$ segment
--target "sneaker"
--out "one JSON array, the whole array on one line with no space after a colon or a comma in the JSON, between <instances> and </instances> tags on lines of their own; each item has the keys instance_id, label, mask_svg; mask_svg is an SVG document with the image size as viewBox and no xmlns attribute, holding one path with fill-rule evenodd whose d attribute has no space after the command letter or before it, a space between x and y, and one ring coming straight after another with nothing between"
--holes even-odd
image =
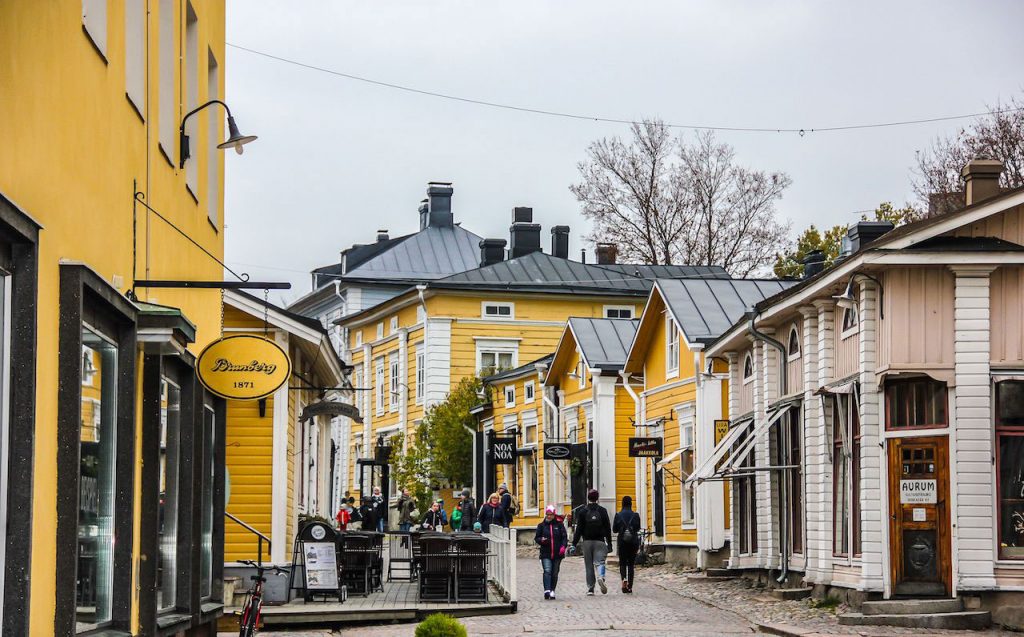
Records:
<instances>
[{"instance_id":1,"label":"sneaker","mask_svg":"<svg viewBox=\"0 0 1024 637\"><path fill-rule=\"evenodd\" d=\"M550 598L551 600L555 600L556 598L555 591L551 591L550 594Z\"/></svg>"},{"instance_id":2,"label":"sneaker","mask_svg":"<svg viewBox=\"0 0 1024 637\"><path fill-rule=\"evenodd\" d=\"M546 600L551 598L551 591L547 590L546 590L544 592L544 599L546 599Z\"/></svg>"},{"instance_id":3,"label":"sneaker","mask_svg":"<svg viewBox=\"0 0 1024 637\"><path fill-rule=\"evenodd\" d=\"M627 585L627 592L628 594L632 594L633 592L633 586L631 583Z\"/></svg>"},{"instance_id":4,"label":"sneaker","mask_svg":"<svg viewBox=\"0 0 1024 637\"><path fill-rule=\"evenodd\" d=\"M588 589L587 593L585 594L588 596L594 596L595 594L593 590L594 589Z\"/></svg>"},{"instance_id":5,"label":"sneaker","mask_svg":"<svg viewBox=\"0 0 1024 637\"><path fill-rule=\"evenodd\" d=\"M607 594L607 588L604 577L599 577L597 580L599 588L601 589L602 594Z\"/></svg>"},{"instance_id":6,"label":"sneaker","mask_svg":"<svg viewBox=\"0 0 1024 637\"><path fill-rule=\"evenodd\" d=\"M628 589L628 581L626 580L622 580L621 586L621 590L624 594L629 592Z\"/></svg>"}]
</instances>

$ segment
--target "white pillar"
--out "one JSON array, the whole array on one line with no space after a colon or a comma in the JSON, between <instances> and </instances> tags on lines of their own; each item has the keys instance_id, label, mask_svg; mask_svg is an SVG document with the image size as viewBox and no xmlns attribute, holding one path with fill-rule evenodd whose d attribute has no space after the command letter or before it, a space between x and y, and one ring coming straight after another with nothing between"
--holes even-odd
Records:
<instances>
[{"instance_id":1,"label":"white pillar","mask_svg":"<svg viewBox=\"0 0 1024 637\"><path fill-rule=\"evenodd\" d=\"M695 487L695 512L698 548L702 551L715 551L723 547L726 539L724 502L725 482L720 480L706 482ZM693 463L696 468L707 458L713 455L715 446L715 421L722 418L722 381L717 378L704 378L697 390L696 412L694 418L696 455Z\"/></svg>"},{"instance_id":2,"label":"white pillar","mask_svg":"<svg viewBox=\"0 0 1024 637\"><path fill-rule=\"evenodd\" d=\"M271 563L283 564L290 549L287 545L288 510L287 509L289 444L288 435L288 382L274 393L272 420L272 463L271 542ZM287 352L289 347L287 334L278 330L274 335L275 343Z\"/></svg>"},{"instance_id":3,"label":"white pillar","mask_svg":"<svg viewBox=\"0 0 1024 637\"><path fill-rule=\"evenodd\" d=\"M780 506L778 495L778 476L776 471L758 471L756 478L756 486L758 513L758 546L761 566L771 569L780 566L779 541L779 530L778 525ZM767 406L779 397L779 373L778 350L761 339L754 344L757 352L758 371L755 381L754 397L756 420L763 422L767 417ZM756 465L761 467L773 465L771 454L773 432L770 428L758 440L754 449ZM758 330L769 337L775 333L770 327Z\"/></svg>"},{"instance_id":4,"label":"white pillar","mask_svg":"<svg viewBox=\"0 0 1024 637\"><path fill-rule=\"evenodd\" d=\"M615 440L615 396L616 376L603 376L596 372L591 372L593 391L593 418L596 473L595 482L600 495L599 502L610 511L617 511Z\"/></svg>"},{"instance_id":5,"label":"white pillar","mask_svg":"<svg viewBox=\"0 0 1024 637\"><path fill-rule=\"evenodd\" d=\"M956 590L990 589L997 586L994 575L995 519L993 515L995 474L992 459L996 452L992 426L990 360L991 337L990 330L990 274L994 268L975 266L952 267L956 276L954 325L955 333L955 369L954 416L951 420L950 471L952 482L951 514L953 551L954 586Z\"/></svg>"},{"instance_id":6,"label":"white pillar","mask_svg":"<svg viewBox=\"0 0 1024 637\"><path fill-rule=\"evenodd\" d=\"M803 433L802 458L805 490L804 525L805 534L804 551L806 561L805 568L805 579L809 582L817 582L820 557L822 527L819 512L826 486L821 477L828 456L823 446L824 430L820 417L820 398L814 393L818 387L818 310L812 306L804 306L799 308L802 319L801 334L801 359L803 367Z\"/></svg>"},{"instance_id":7,"label":"white pillar","mask_svg":"<svg viewBox=\"0 0 1024 637\"><path fill-rule=\"evenodd\" d=\"M734 423L739 413L739 393L742 382L741 373L741 362L736 352L731 351L724 354L728 362L729 376L728 401L728 416ZM730 495L730 507L728 513L730 524L729 536L730 540L730 564L737 564L739 557L739 543L738 539L739 519L740 512L736 502L737 491L735 487L735 481L729 481Z\"/></svg>"},{"instance_id":8,"label":"white pillar","mask_svg":"<svg viewBox=\"0 0 1024 637\"><path fill-rule=\"evenodd\" d=\"M833 500L833 474L831 461L832 444L830 423L831 419L830 412L820 412L817 426L820 433L820 467L819 477L821 488L820 497L816 511L818 532L816 544L812 544L817 554L816 583L827 584L832 580L833 528L832 524ZM817 312L817 332L814 347L817 353L816 380L818 386L824 386L834 378L835 344L835 302L830 299L823 299L812 302ZM815 397L819 405L821 400Z\"/></svg>"},{"instance_id":9,"label":"white pillar","mask_svg":"<svg viewBox=\"0 0 1024 637\"><path fill-rule=\"evenodd\" d=\"M883 552L889 549L883 541L883 513L882 500L887 497L888 490L882 488L882 464L883 450L880 446L882 426L879 404L881 394L877 381L877 326L878 290L875 282L861 277L859 292L859 306L860 410L861 453L860 472L860 502L862 563L860 586L862 590L883 590Z\"/></svg>"}]
</instances>

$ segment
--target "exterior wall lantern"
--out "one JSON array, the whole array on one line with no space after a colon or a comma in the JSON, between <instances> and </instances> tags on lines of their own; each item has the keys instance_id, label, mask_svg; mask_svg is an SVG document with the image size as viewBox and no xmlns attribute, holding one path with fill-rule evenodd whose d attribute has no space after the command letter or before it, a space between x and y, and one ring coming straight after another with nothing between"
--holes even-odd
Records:
<instances>
[{"instance_id":1,"label":"exterior wall lantern","mask_svg":"<svg viewBox=\"0 0 1024 637\"><path fill-rule=\"evenodd\" d=\"M179 151L179 168L184 168L185 162L190 157L189 142L189 136L185 131L186 122L191 116L212 105L217 104L222 105L227 113L227 118L229 138L217 146L218 149L234 148L240 156L243 152L243 146L257 139L257 136L241 134L227 104L220 100L215 99L202 104L185 115L181 123L179 133L180 138Z\"/></svg>"}]
</instances>

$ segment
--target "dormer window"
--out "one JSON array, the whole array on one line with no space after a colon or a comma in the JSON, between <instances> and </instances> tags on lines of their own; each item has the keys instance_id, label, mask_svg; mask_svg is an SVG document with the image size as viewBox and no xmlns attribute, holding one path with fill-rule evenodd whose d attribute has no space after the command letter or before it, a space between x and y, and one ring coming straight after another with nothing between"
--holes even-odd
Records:
<instances>
[{"instance_id":1,"label":"dormer window","mask_svg":"<svg viewBox=\"0 0 1024 637\"><path fill-rule=\"evenodd\" d=\"M744 359L743 368L743 374L742 378L744 382L748 382L752 380L754 375L753 367L753 363L751 355L747 353Z\"/></svg>"},{"instance_id":2,"label":"dormer window","mask_svg":"<svg viewBox=\"0 0 1024 637\"><path fill-rule=\"evenodd\" d=\"M787 352L789 360L793 360L799 358L801 354L799 333L797 328L794 324L791 328L788 341Z\"/></svg>"}]
</instances>

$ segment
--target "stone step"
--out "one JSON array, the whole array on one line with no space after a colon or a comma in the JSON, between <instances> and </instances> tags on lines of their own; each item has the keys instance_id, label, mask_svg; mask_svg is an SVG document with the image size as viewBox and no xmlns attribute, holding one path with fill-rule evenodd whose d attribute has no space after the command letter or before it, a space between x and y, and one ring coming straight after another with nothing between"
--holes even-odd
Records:
<instances>
[{"instance_id":1,"label":"stone step","mask_svg":"<svg viewBox=\"0 0 1024 637\"><path fill-rule=\"evenodd\" d=\"M729 569L725 568L707 568L703 571L707 576L714 577L731 577L735 576L735 573Z\"/></svg>"},{"instance_id":2,"label":"stone step","mask_svg":"<svg viewBox=\"0 0 1024 637\"><path fill-rule=\"evenodd\" d=\"M991 614L987 611L959 611L961 612L918 614L888 614L868 615L861 613L848 613L838 616L839 625L857 625L890 626L913 628L964 630L980 630L988 628L991 624Z\"/></svg>"},{"instance_id":3,"label":"stone step","mask_svg":"<svg viewBox=\"0 0 1024 637\"><path fill-rule=\"evenodd\" d=\"M810 596L812 591L812 587L804 587L802 588L779 588L773 589L769 592L774 598L782 600L797 600L804 599Z\"/></svg>"},{"instance_id":4,"label":"stone step","mask_svg":"<svg viewBox=\"0 0 1024 637\"><path fill-rule=\"evenodd\" d=\"M917 599L905 600L895 599L863 602L860 612L865 615L931 614L938 613L952 613L964 610L962 598L954 598L952 599Z\"/></svg>"},{"instance_id":5,"label":"stone step","mask_svg":"<svg viewBox=\"0 0 1024 637\"><path fill-rule=\"evenodd\" d=\"M702 573L700 574L687 575L686 578L687 582L692 583L709 583L729 581L735 579L735 577L729 576L710 576Z\"/></svg>"}]
</instances>

